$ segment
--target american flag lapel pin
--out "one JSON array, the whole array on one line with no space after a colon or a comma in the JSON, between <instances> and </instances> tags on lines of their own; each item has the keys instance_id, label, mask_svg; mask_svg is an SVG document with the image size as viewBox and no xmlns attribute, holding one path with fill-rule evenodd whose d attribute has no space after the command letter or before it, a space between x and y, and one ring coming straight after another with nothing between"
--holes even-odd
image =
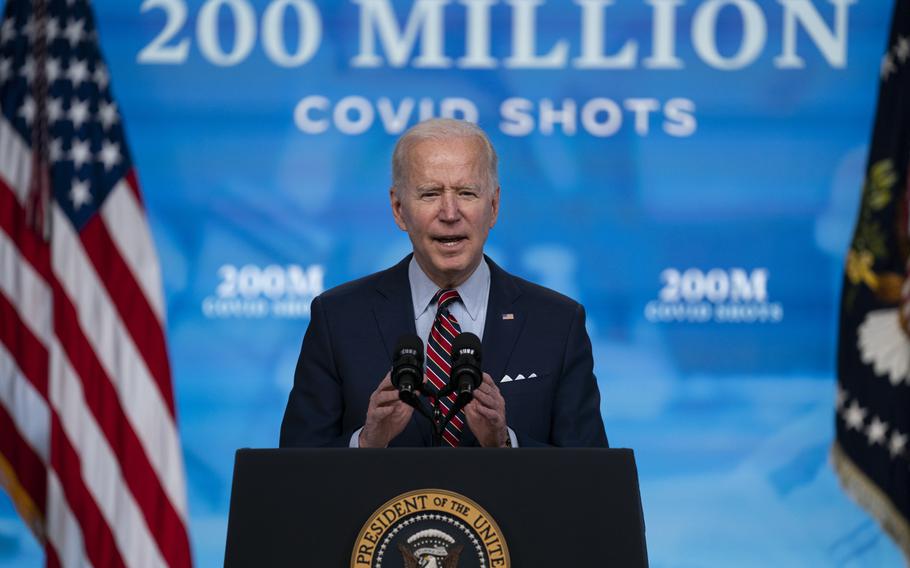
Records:
<instances>
[{"instance_id":1,"label":"american flag lapel pin","mask_svg":"<svg viewBox=\"0 0 910 568\"><path fill-rule=\"evenodd\" d=\"M502 319L505 320L514 320L514 314L512 313L503 313L502 315Z\"/></svg>"}]
</instances>

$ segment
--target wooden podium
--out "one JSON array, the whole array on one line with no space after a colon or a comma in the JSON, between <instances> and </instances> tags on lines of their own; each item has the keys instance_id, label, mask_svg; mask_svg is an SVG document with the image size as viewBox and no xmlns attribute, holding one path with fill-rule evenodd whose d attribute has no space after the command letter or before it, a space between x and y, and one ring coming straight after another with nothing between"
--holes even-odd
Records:
<instances>
[{"instance_id":1,"label":"wooden podium","mask_svg":"<svg viewBox=\"0 0 910 568\"><path fill-rule=\"evenodd\" d=\"M558 449L409 448L405 449L323 449L239 450L236 455L224 566L276 566L329 568L356 567L407 568L411 566L553 568L608 566L647 567L645 531L633 451L624 449Z\"/></svg>"}]
</instances>

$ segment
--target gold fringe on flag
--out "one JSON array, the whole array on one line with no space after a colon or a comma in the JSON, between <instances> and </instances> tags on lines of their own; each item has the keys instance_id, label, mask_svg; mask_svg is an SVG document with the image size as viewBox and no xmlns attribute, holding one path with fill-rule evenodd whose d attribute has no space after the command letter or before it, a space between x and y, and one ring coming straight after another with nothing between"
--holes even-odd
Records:
<instances>
[{"instance_id":1,"label":"gold fringe on flag","mask_svg":"<svg viewBox=\"0 0 910 568\"><path fill-rule=\"evenodd\" d=\"M894 506L885 493L862 472L842 449L836 441L832 445L830 456L841 485L844 489L858 505L868 512L892 538L902 551L910 567L910 523Z\"/></svg>"}]
</instances>

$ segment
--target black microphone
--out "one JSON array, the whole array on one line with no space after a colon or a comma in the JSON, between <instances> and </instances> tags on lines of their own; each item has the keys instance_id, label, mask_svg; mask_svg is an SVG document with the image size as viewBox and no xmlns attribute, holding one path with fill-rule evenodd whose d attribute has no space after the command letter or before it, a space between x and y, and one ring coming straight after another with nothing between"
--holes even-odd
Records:
<instances>
[{"instance_id":1,"label":"black microphone","mask_svg":"<svg viewBox=\"0 0 910 568\"><path fill-rule=\"evenodd\" d=\"M481 341L474 333L462 333L454 339L452 346L452 365L449 384L447 390L454 392L462 406L472 400L473 396L472 391L480 386L482 381L481 362Z\"/></svg>"},{"instance_id":2,"label":"black microphone","mask_svg":"<svg viewBox=\"0 0 910 568\"><path fill-rule=\"evenodd\" d=\"M407 334L400 337L393 356L393 365L391 375L391 382L399 391L399 399L413 406L417 401L417 397L422 384L424 353L423 341L416 335L412 334Z\"/></svg>"}]
</instances>

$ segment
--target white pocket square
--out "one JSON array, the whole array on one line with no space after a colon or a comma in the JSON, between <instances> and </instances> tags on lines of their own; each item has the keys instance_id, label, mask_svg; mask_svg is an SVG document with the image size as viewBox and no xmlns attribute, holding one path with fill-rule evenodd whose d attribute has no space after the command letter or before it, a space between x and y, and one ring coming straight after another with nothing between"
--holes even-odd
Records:
<instances>
[{"instance_id":1,"label":"white pocket square","mask_svg":"<svg viewBox=\"0 0 910 568\"><path fill-rule=\"evenodd\" d=\"M523 374L519 374L513 379L510 375L506 375L501 379L500 383L510 382L528 379L536 378L538 376L536 373L532 373L527 376Z\"/></svg>"}]
</instances>

